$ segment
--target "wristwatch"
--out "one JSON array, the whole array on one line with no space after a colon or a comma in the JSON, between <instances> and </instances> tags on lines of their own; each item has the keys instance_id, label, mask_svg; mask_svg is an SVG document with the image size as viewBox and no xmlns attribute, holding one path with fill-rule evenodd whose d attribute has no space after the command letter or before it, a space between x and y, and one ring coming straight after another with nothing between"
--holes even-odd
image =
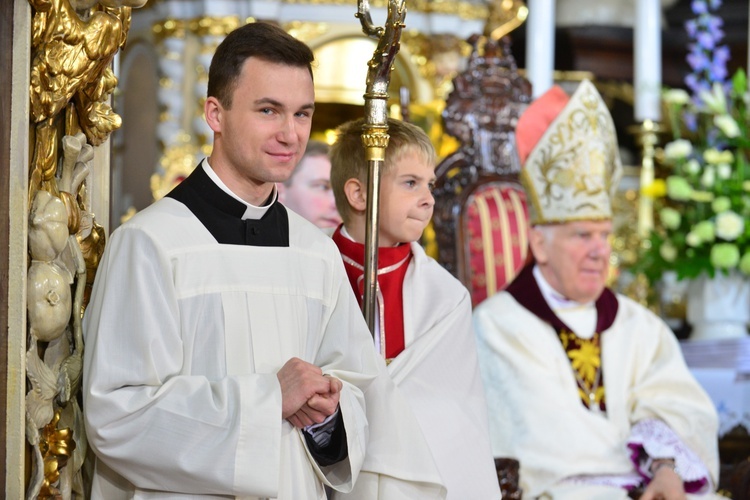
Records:
<instances>
[{"instance_id":1,"label":"wristwatch","mask_svg":"<svg viewBox=\"0 0 750 500\"><path fill-rule=\"evenodd\" d=\"M654 459L651 464L649 470L653 477L658 470L664 467L668 467L675 472L676 466L674 459L668 458L661 458L657 459Z\"/></svg>"}]
</instances>

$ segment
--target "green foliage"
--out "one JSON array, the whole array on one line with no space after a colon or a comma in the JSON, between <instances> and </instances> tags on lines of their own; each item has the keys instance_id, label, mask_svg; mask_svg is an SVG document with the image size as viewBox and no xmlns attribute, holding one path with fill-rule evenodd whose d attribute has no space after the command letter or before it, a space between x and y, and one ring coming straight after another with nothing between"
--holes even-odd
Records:
<instances>
[{"instance_id":1,"label":"green foliage","mask_svg":"<svg viewBox=\"0 0 750 500\"><path fill-rule=\"evenodd\" d=\"M661 162L669 171L666 179L657 179L654 184L662 188L646 187L647 192L664 194L655 200L656 225L644 247L641 258L633 270L644 273L653 283L666 271L675 271L679 279L694 278L704 272L712 276L718 271L727 273L735 268L746 274L750 271L750 224L746 223L750 218L750 129L748 81L744 70L739 70L733 77L728 90L717 84L708 92L701 92L697 99L691 100L685 91L673 90L665 92L664 97L673 134L672 140L664 146Z\"/></svg>"}]
</instances>

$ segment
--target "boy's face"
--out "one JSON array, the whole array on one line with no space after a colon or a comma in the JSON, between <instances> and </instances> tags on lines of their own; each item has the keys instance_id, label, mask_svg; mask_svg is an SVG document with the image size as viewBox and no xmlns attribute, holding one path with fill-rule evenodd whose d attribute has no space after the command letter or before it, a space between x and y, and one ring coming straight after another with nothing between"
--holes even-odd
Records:
<instances>
[{"instance_id":1,"label":"boy's face","mask_svg":"<svg viewBox=\"0 0 750 500\"><path fill-rule=\"evenodd\" d=\"M402 243L418 241L433 215L434 201L432 190L435 181L434 166L428 162L417 149L406 149L381 180L379 227L379 246L387 247Z\"/></svg>"}]
</instances>

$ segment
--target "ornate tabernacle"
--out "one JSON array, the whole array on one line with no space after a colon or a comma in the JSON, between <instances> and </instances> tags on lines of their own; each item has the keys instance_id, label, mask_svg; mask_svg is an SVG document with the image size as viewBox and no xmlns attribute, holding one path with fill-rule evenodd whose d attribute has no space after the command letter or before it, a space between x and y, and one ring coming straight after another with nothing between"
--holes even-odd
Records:
<instances>
[{"instance_id":1,"label":"ornate tabernacle","mask_svg":"<svg viewBox=\"0 0 750 500\"><path fill-rule=\"evenodd\" d=\"M518 73L508 36L497 41L476 35L468 39L473 47L467 69L454 79L454 89L448 97L443 115L446 131L460 140L460 148L441 162L436 169L435 210L433 219L441 264L465 284L470 291L474 305L502 288L511 280L527 258L527 211L524 193L518 179L520 168L515 142L515 130L517 119L531 100L531 84Z\"/></svg>"}]
</instances>

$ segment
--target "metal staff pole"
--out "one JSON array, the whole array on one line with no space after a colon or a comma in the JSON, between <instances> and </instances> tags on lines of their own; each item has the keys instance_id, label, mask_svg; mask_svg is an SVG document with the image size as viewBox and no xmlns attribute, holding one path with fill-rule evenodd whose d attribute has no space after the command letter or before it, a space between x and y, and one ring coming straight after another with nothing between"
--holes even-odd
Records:
<instances>
[{"instance_id":1,"label":"metal staff pole","mask_svg":"<svg viewBox=\"0 0 750 500\"><path fill-rule=\"evenodd\" d=\"M368 163L368 191L366 213L365 258L365 281L363 311L369 330L375 335L375 321L377 313L378 224L379 212L380 170L385 160L385 152L389 141L387 118L388 87L394 59L400 49L400 37L406 12L405 0L388 0L386 27L375 27L370 16L368 0L358 0L358 11L356 15L360 20L363 31L367 36L379 40L372 58L368 63L367 85L365 95L365 121L362 132L362 141ZM384 343L381 338L381 348L384 354Z\"/></svg>"}]
</instances>

